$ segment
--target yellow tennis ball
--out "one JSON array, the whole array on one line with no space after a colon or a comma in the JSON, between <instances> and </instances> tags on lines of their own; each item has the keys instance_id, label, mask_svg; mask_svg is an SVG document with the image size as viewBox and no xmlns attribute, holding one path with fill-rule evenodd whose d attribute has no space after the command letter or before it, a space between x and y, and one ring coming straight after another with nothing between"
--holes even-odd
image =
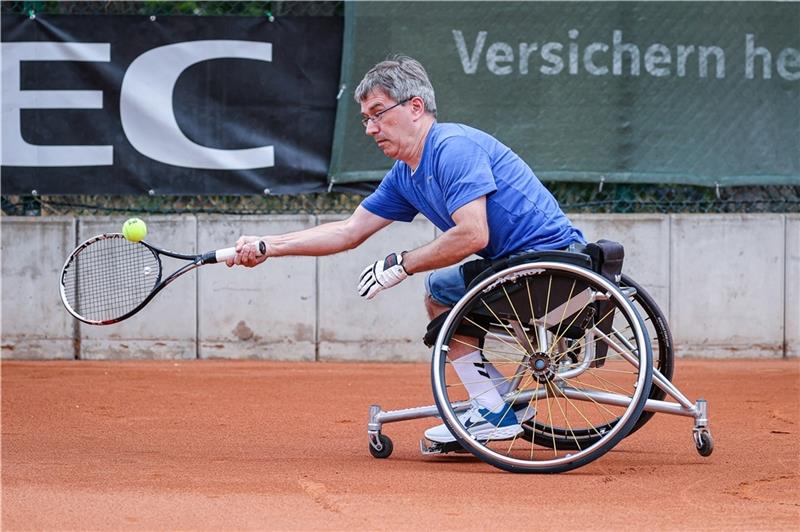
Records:
<instances>
[{"instance_id":1,"label":"yellow tennis ball","mask_svg":"<svg viewBox=\"0 0 800 532\"><path fill-rule=\"evenodd\" d=\"M138 218L130 218L123 225L122 233L127 240L134 242L140 242L147 236L147 228L145 222Z\"/></svg>"}]
</instances>

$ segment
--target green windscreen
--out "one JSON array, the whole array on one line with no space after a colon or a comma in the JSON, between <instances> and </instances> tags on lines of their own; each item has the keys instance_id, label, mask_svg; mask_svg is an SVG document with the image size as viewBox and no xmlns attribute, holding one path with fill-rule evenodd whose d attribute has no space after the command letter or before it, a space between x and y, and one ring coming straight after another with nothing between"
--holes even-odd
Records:
<instances>
[{"instance_id":1,"label":"green windscreen","mask_svg":"<svg viewBox=\"0 0 800 532\"><path fill-rule=\"evenodd\" d=\"M347 2L345 6L345 34L341 85L329 182L379 181L392 164L364 133L353 91L368 68L395 53L413 56L426 67L436 92L439 122L462 122L491 133L522 156L544 180L717 185L800 184L800 2Z\"/></svg>"}]
</instances>

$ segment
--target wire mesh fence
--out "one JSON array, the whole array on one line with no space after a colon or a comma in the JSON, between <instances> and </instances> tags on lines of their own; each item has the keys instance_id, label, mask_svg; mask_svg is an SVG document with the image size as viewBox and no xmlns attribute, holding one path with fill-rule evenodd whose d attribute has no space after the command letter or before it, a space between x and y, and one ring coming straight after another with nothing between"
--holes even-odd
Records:
<instances>
[{"instance_id":1,"label":"wire mesh fence","mask_svg":"<svg viewBox=\"0 0 800 532\"><path fill-rule=\"evenodd\" d=\"M709 213L800 212L800 185L774 186L708 187L668 184L606 184L602 186L592 183L560 183L548 183L548 187L554 194L566 211L585 213L593 212L608 213Z\"/></svg>"},{"instance_id":2,"label":"wire mesh fence","mask_svg":"<svg viewBox=\"0 0 800 532\"><path fill-rule=\"evenodd\" d=\"M270 2L258 1L173 1L153 0L140 2L128 1L106 1L2 1L2 14L10 14L34 16L38 14L79 15L165 15L216 16L261 16L268 17L291 16L343 16L343 1L274 1Z\"/></svg>"},{"instance_id":3,"label":"wire mesh fence","mask_svg":"<svg viewBox=\"0 0 800 532\"><path fill-rule=\"evenodd\" d=\"M353 211L367 193L334 192L329 193L293 195L247 196L2 196L2 211L3 215L34 216L124 214L233 214L237 215L266 214L305 214L348 213ZM575 213L794 213L800 212L800 186L734 187L717 189L704 187L661 185L606 184L601 188L594 183L546 183L566 212Z\"/></svg>"},{"instance_id":4,"label":"wire mesh fence","mask_svg":"<svg viewBox=\"0 0 800 532\"><path fill-rule=\"evenodd\" d=\"M800 212L800 184L784 186L703 187L667 184L650 185L638 184L551 182L546 184L568 213L707 213ZM52 196L45 195L2 196L2 214L39 216L109 214L116 213L178 214L183 213L234 214L346 213L352 211L369 191L370 185L363 185L364 193L344 193L335 191L321 194L250 196ZM313 1L303 2L281 1L146 1L142 2L112 1L79 2L75 1L3 1L0 13L7 15L28 15L47 14L56 15L233 16L275 17L290 16L343 16L344 5L343 1Z\"/></svg>"}]
</instances>

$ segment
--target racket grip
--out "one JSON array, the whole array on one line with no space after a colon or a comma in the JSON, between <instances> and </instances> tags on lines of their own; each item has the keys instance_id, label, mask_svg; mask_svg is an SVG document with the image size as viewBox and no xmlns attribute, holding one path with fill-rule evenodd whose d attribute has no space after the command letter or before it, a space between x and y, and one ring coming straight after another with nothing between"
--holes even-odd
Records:
<instances>
[{"instance_id":1,"label":"racket grip","mask_svg":"<svg viewBox=\"0 0 800 532\"><path fill-rule=\"evenodd\" d=\"M236 256L236 247L230 247L211 251L203 255L202 262L204 264L224 262L228 259ZM265 254L267 249L265 241L259 241L257 257Z\"/></svg>"}]
</instances>

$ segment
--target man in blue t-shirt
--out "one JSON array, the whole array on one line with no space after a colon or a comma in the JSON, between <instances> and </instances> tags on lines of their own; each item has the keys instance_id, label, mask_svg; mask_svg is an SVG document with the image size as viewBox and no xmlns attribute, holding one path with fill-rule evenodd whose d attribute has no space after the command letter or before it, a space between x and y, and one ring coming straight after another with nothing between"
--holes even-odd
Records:
<instances>
[{"instance_id":1,"label":"man in blue t-shirt","mask_svg":"<svg viewBox=\"0 0 800 532\"><path fill-rule=\"evenodd\" d=\"M493 260L529 250L558 250L585 243L582 233L571 224L553 197L523 160L492 136L463 124L437 123L434 90L421 63L404 56L380 62L367 73L354 92L361 109L362 125L386 156L397 161L372 195L366 197L350 218L283 235L243 236L236 242L237 256L227 263L254 266L273 256L300 255L322 256L351 249L394 221L410 222L420 212L443 232L437 239L417 249L392 253L366 267L359 280L358 293L369 300L415 273L433 271L426 278L426 309L431 319L449 310L467 291L460 262L472 254ZM508 439L522 432L521 424L535 414L533 408L524 408L510 416L503 398L505 378L484 358L476 338L458 337L447 357L460 362L453 366L472 399L472 408L460 415L463 424L478 439ZM456 441L443 424L425 431L426 439L441 443ZM267 253L258 257L255 244L262 239L267 245Z\"/></svg>"}]
</instances>

